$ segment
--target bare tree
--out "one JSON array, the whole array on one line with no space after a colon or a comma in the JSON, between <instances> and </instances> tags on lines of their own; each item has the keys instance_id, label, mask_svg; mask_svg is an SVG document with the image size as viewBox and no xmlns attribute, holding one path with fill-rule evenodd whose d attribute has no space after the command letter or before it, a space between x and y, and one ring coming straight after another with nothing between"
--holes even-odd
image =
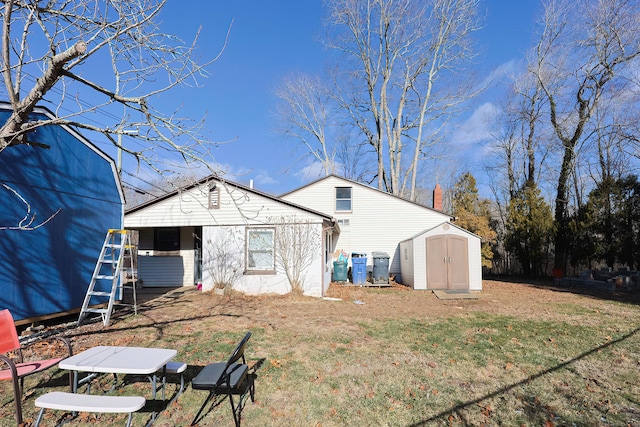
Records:
<instances>
[{"instance_id":1,"label":"bare tree","mask_svg":"<svg viewBox=\"0 0 640 427\"><path fill-rule=\"evenodd\" d=\"M202 121L181 118L176 111L164 113L153 107L154 98L181 85L198 85L198 78L206 75L205 67L216 59L200 63L195 60L197 33L190 45L160 30L157 19L167 0L150 0L105 2L97 0L75 0L63 2L45 2L29 0L4 0L3 5L1 70L4 84L2 90L11 104L12 114L0 128L0 152L17 144L45 144L41 141L29 141L29 132L41 125L66 124L103 134L117 147L147 163L159 173L167 168L158 165L158 151L178 152L175 162L210 162L209 145L201 135ZM46 100L57 117L51 120L36 120L30 115L36 105ZM124 134L143 140L144 148L135 151L121 146L118 136ZM96 112L109 112L110 120L97 124L94 118ZM105 75L99 69L112 71Z\"/></svg>"},{"instance_id":2,"label":"bare tree","mask_svg":"<svg viewBox=\"0 0 640 427\"><path fill-rule=\"evenodd\" d=\"M324 174L333 174L337 172L336 157L336 148L335 141L329 141L327 134L331 125L332 116L331 111L332 105L331 96L328 89L323 85L319 77L302 74L287 76L275 89L275 94L282 102L277 108L275 113L282 124L281 133L298 141L304 148L305 155L311 156L315 160L321 164Z\"/></svg>"},{"instance_id":3,"label":"bare tree","mask_svg":"<svg viewBox=\"0 0 640 427\"><path fill-rule=\"evenodd\" d=\"M550 0L544 3L544 19L540 36L530 68L536 77L548 102L548 117L561 153L555 201L555 218L557 229L555 240L555 268L563 268L566 260L567 224L570 190L570 178L575 175L578 151L596 134L598 125L594 119L594 113L609 89L624 90L625 83L631 82L624 76L631 74L630 68L637 66L640 49L640 13L637 2L632 0L569 1L561 0Z\"/></svg>"},{"instance_id":4,"label":"bare tree","mask_svg":"<svg viewBox=\"0 0 640 427\"><path fill-rule=\"evenodd\" d=\"M13 230L28 231L37 229L45 225L60 212L61 208L59 208L52 214L48 218L44 218L41 220L37 218L37 214L32 212L31 204L16 190L8 185L3 183L0 187L12 194L19 203L19 204L23 206L24 212L22 217L16 219L15 225L0 225L0 230Z\"/></svg>"},{"instance_id":5,"label":"bare tree","mask_svg":"<svg viewBox=\"0 0 640 427\"><path fill-rule=\"evenodd\" d=\"M314 260L320 256L319 231L318 224L296 218L295 216L282 216L278 217L270 218L268 222L276 226L275 239L275 248L276 264L284 270L293 292L299 293L303 293L305 289L305 278L306 270L310 267Z\"/></svg>"},{"instance_id":6,"label":"bare tree","mask_svg":"<svg viewBox=\"0 0 640 427\"><path fill-rule=\"evenodd\" d=\"M328 3L333 33L329 45L345 55L339 66L339 103L349 114L351 122L365 137L376 155L376 176L379 189L415 200L419 164L427 158L440 130L456 107L470 96L465 84L454 80L459 76L460 66L472 58L470 36L478 28L476 14L478 0L432 0L421 2L406 0L369 0L365 1L333 0Z\"/></svg>"},{"instance_id":7,"label":"bare tree","mask_svg":"<svg viewBox=\"0 0 640 427\"><path fill-rule=\"evenodd\" d=\"M209 290L211 284L214 289L222 289L226 292L232 289L235 284L242 275L244 270L243 259L243 247L242 232L239 228L227 227L218 227L213 233L203 244L204 261L203 268L208 277L203 277L203 290Z\"/></svg>"}]
</instances>

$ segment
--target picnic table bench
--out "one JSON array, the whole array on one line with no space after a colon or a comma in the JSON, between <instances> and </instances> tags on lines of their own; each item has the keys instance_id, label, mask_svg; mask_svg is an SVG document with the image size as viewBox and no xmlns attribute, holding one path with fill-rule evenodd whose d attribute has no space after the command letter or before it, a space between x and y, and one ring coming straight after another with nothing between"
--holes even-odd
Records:
<instances>
[{"instance_id":1,"label":"picnic table bench","mask_svg":"<svg viewBox=\"0 0 640 427\"><path fill-rule=\"evenodd\" d=\"M38 427L42 419L45 409L62 410L72 412L89 412L112 413L129 413L127 427L131 426L132 416L133 412L137 411L145 406L146 400L143 396L123 396L91 395L56 391L47 393L37 398L35 402L35 406L41 408L34 427Z\"/></svg>"}]
</instances>

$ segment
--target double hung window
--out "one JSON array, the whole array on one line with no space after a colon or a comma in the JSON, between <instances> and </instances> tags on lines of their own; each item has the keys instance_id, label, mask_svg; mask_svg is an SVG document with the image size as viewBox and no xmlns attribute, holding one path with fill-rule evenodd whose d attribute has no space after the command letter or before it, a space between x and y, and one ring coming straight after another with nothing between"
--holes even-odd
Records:
<instances>
[{"instance_id":1,"label":"double hung window","mask_svg":"<svg viewBox=\"0 0 640 427\"><path fill-rule=\"evenodd\" d=\"M275 272L275 228L249 228L247 231L246 258L247 256L246 270L249 272Z\"/></svg>"},{"instance_id":2,"label":"double hung window","mask_svg":"<svg viewBox=\"0 0 640 427\"><path fill-rule=\"evenodd\" d=\"M336 198L335 211L348 212L352 211L352 187L336 187L335 192Z\"/></svg>"}]
</instances>

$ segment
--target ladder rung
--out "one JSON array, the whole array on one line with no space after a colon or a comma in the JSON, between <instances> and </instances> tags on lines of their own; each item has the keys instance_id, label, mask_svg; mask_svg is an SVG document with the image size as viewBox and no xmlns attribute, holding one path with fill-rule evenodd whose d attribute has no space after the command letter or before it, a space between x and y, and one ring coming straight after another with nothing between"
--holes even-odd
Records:
<instances>
[{"instance_id":1,"label":"ladder rung","mask_svg":"<svg viewBox=\"0 0 640 427\"><path fill-rule=\"evenodd\" d=\"M106 309L91 308L87 308L83 310L84 312L97 313L103 314L109 311Z\"/></svg>"},{"instance_id":2,"label":"ladder rung","mask_svg":"<svg viewBox=\"0 0 640 427\"><path fill-rule=\"evenodd\" d=\"M95 291L91 291L87 293L92 296L109 296L112 294L109 292Z\"/></svg>"},{"instance_id":3,"label":"ladder rung","mask_svg":"<svg viewBox=\"0 0 640 427\"><path fill-rule=\"evenodd\" d=\"M124 270L123 265L124 258L127 256L127 250L132 269L133 267L133 259L132 254L135 249L135 245L130 244L130 236L127 230L121 229L109 229L106 237L82 306L78 321L79 325L85 317L86 313L98 313L102 314L104 326L108 326L116 295L116 289L133 289L134 311L137 315L136 302L136 285L135 281L132 285L124 285L124 279L122 275ZM109 297L108 308L89 308L90 300L92 296L101 297ZM95 291L94 288L98 280L107 280L112 281L110 292L99 291ZM102 264L111 266L111 274L101 273ZM113 236L120 233L121 237ZM109 271L108 266L105 270Z\"/></svg>"}]
</instances>

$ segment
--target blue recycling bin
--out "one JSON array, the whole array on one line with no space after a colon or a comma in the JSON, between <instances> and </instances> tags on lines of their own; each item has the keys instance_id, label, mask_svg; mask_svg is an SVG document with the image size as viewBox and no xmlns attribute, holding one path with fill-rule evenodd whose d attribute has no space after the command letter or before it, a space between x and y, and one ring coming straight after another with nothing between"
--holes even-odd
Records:
<instances>
[{"instance_id":1,"label":"blue recycling bin","mask_svg":"<svg viewBox=\"0 0 640 427\"><path fill-rule=\"evenodd\" d=\"M353 284L358 285L363 285L366 281L366 269L367 257L352 257L352 280Z\"/></svg>"}]
</instances>

